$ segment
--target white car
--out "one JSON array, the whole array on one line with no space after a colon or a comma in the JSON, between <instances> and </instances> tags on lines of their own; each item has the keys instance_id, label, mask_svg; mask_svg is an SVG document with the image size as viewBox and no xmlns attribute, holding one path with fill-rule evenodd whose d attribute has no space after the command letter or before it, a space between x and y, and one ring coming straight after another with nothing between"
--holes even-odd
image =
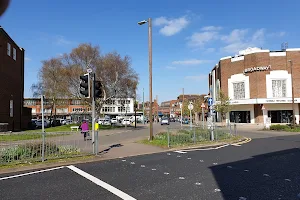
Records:
<instances>
[{"instance_id":1,"label":"white car","mask_svg":"<svg viewBox=\"0 0 300 200\"><path fill-rule=\"evenodd\" d=\"M122 121L122 125L130 125L130 120L129 119L125 119Z\"/></svg>"},{"instance_id":2,"label":"white car","mask_svg":"<svg viewBox=\"0 0 300 200\"><path fill-rule=\"evenodd\" d=\"M112 124L116 124L117 123L117 119L116 118L112 118L111 121Z\"/></svg>"},{"instance_id":3,"label":"white car","mask_svg":"<svg viewBox=\"0 0 300 200\"><path fill-rule=\"evenodd\" d=\"M171 124L169 122L169 119L167 118L162 118L161 121L161 125L167 124L167 125Z\"/></svg>"},{"instance_id":4,"label":"white car","mask_svg":"<svg viewBox=\"0 0 300 200\"><path fill-rule=\"evenodd\" d=\"M111 125L111 121L108 119L107 119L103 121L103 125Z\"/></svg>"}]
</instances>

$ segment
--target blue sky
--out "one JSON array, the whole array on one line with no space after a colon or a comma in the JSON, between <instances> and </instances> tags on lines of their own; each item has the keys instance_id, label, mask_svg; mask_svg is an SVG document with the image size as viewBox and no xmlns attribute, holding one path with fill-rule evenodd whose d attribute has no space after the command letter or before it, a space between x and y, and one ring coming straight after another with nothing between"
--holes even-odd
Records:
<instances>
[{"instance_id":1,"label":"blue sky","mask_svg":"<svg viewBox=\"0 0 300 200\"><path fill-rule=\"evenodd\" d=\"M191 0L187 1L167 0L140 1L136 0L113 0L107 1L91 0L87 1L61 0L32 0L28 1L20 0L13 0L8 10L0 19L0 23L20 47L25 48L26 57L25 68L25 97L31 97L30 86L37 81L37 74L43 60L69 52L80 43L88 42L100 46L102 54L115 50L122 55L129 55L132 59L132 67L139 73L140 81L138 94L142 98L142 88L145 88L145 99L148 99L148 43L147 26L138 26L137 22L151 17L153 21L153 97L158 96L159 101L175 99L185 87L185 93L199 94L208 93L207 82L208 73L221 57L234 55L240 50L250 47L261 47L265 49L279 50L282 42L288 42L290 48L300 47L299 41L300 29L298 25L300 1L292 0L285 2L278 0L265 0L237 1L231 0L207 1Z\"/></svg>"}]
</instances>

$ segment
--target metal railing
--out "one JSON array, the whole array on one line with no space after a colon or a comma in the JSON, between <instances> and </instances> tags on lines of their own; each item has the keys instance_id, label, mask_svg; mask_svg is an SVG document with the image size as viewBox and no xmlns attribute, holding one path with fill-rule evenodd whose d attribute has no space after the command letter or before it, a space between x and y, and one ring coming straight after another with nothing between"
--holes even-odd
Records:
<instances>
[{"instance_id":1,"label":"metal railing","mask_svg":"<svg viewBox=\"0 0 300 200\"><path fill-rule=\"evenodd\" d=\"M72 157L76 156L89 155L93 153L92 140L88 140L84 141L83 133L79 132L71 131L73 132L63 132L45 133L45 139L43 143L42 133L30 133L9 133L0 135L0 165L8 164L13 162L16 163L29 163L46 160L61 158L65 158Z\"/></svg>"},{"instance_id":2,"label":"metal railing","mask_svg":"<svg viewBox=\"0 0 300 200\"><path fill-rule=\"evenodd\" d=\"M156 135L157 140L158 139L165 140L168 142L168 147L186 145L199 143L203 143L212 141L212 130L214 135L213 140L216 141L225 141L233 138L238 136L237 130L235 124L232 124L225 127L219 126L210 127L194 126L190 127L184 126L185 127L176 128L168 127L166 132Z\"/></svg>"}]
</instances>

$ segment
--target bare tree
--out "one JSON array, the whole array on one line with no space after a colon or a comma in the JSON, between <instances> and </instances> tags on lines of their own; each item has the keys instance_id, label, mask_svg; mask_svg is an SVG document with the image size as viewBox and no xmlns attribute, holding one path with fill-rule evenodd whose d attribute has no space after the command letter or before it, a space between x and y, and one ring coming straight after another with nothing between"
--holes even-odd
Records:
<instances>
[{"instance_id":1,"label":"bare tree","mask_svg":"<svg viewBox=\"0 0 300 200\"><path fill-rule=\"evenodd\" d=\"M56 116L56 108L57 100L60 98L66 97L67 89L65 86L66 81L65 78L67 70L63 67L61 60L58 58L52 58L49 60L42 61L42 67L39 72L38 83L32 85L31 89L33 90L33 95L36 97L41 95L45 95L46 99L47 99L51 109L51 119L52 117L52 112L54 109L54 119Z\"/></svg>"}]
</instances>

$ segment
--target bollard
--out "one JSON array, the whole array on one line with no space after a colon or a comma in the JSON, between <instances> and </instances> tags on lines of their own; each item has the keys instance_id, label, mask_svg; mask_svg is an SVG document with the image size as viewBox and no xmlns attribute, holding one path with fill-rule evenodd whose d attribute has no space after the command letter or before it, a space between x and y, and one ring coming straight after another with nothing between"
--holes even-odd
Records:
<instances>
[{"instance_id":1,"label":"bollard","mask_svg":"<svg viewBox=\"0 0 300 200\"><path fill-rule=\"evenodd\" d=\"M98 145L99 145L98 138L99 140L98 135L98 131L99 130L95 131L95 155L98 155L99 150Z\"/></svg>"},{"instance_id":2,"label":"bollard","mask_svg":"<svg viewBox=\"0 0 300 200\"><path fill-rule=\"evenodd\" d=\"M234 125L234 131L236 137L237 135L237 128L235 123Z\"/></svg>"},{"instance_id":3,"label":"bollard","mask_svg":"<svg viewBox=\"0 0 300 200\"><path fill-rule=\"evenodd\" d=\"M170 148L170 139L169 130L169 126L167 129L167 136L168 144L168 148Z\"/></svg>"}]
</instances>

